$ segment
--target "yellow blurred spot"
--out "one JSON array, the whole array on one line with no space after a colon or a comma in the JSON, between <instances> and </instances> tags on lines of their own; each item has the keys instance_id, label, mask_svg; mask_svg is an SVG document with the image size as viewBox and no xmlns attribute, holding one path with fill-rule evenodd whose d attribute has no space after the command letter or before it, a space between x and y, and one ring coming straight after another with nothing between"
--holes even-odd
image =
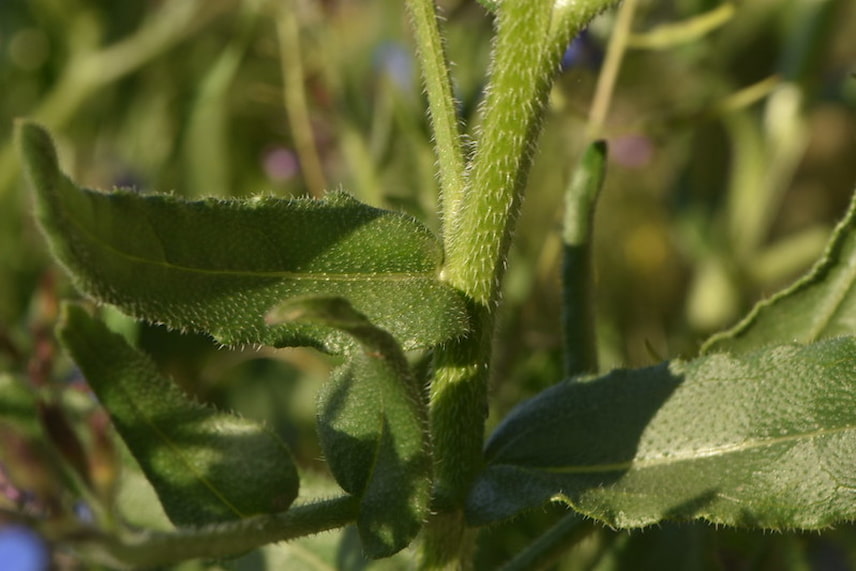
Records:
<instances>
[{"instance_id":1,"label":"yellow blurred spot","mask_svg":"<svg viewBox=\"0 0 856 571\"><path fill-rule=\"evenodd\" d=\"M668 247L665 236L658 225L651 223L645 223L639 225L628 234L623 245L623 251L627 265L635 272L646 274L654 273L660 270L666 262L668 255Z\"/></svg>"},{"instance_id":2,"label":"yellow blurred spot","mask_svg":"<svg viewBox=\"0 0 856 571\"><path fill-rule=\"evenodd\" d=\"M14 34L9 43L8 49L9 57L12 63L18 67L26 71L33 71L39 68L47 61L50 49L49 40L44 32L35 28L25 28Z\"/></svg>"}]
</instances>

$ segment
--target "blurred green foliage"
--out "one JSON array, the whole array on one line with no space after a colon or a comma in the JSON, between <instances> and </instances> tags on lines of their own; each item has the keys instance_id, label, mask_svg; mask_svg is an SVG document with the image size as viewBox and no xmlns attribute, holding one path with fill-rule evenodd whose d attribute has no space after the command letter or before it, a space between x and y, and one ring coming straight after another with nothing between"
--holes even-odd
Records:
<instances>
[{"instance_id":1,"label":"blurred green foliage","mask_svg":"<svg viewBox=\"0 0 856 571\"><path fill-rule=\"evenodd\" d=\"M94 471L116 488L120 514L135 521L160 521L145 515L129 490L146 489L132 466L117 476L117 466L130 464L51 336L58 298L74 295L63 274L51 263L30 214L30 201L12 145L13 120L23 116L42 122L57 135L67 172L95 189L122 186L187 195L312 194L342 187L369 204L410 212L437 231L435 160L407 22L400 0L177 0L112 2L101 0L0 0L0 358L0 379L24 381L40 399L65 411ZM663 34L661 45L627 49L603 133L610 143L611 160L595 223L598 330L602 367L645 365L670 356L692 356L706 335L733 322L759 297L773 292L811 265L850 198L856 176L856 5L851 0L749 0L734 2L731 17L704 35ZM561 201L564 184L585 143L587 114L615 15L608 14L595 21L575 49L555 88L512 252L494 364L492 421L501 418L512 404L554 382L561 375L559 291ZM328 485L314 433L314 393L332 364L313 350L222 352L209 340L128 322L127 329L164 369L197 397L269 422L289 443L305 473L317 474L320 489ZM818 535L779 535L713 530L705 525L670 525L630 535L581 525L568 541L576 542L560 569L856 569L855 535L849 527ZM74 517L79 504L51 480L58 460L47 450L30 456L26 438L39 428L26 421L26 430L0 432L0 516L23 505L36 517ZM488 61L492 18L476 0L443 0L450 54L462 119L473 129ZM236 568L361 568L352 531L326 536L250 554L230 565ZM552 507L483 532L477 562L481 568L495 568L563 513ZM642 1L632 28L640 36L721 8L714 0ZM38 487L21 496L9 481L15 460L29 476L43 474Z\"/></svg>"}]
</instances>

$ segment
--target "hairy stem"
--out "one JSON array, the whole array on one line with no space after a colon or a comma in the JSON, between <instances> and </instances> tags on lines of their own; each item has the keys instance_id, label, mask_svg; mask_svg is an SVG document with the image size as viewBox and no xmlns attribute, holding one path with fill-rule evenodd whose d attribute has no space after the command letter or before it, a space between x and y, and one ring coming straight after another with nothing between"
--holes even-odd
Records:
<instances>
[{"instance_id":1,"label":"hairy stem","mask_svg":"<svg viewBox=\"0 0 856 571\"><path fill-rule=\"evenodd\" d=\"M500 11L490 84L478 146L467 187L456 208L454 227L448 229L445 278L468 297L471 305L472 329L468 336L439 347L435 353L435 377L431 387L430 415L435 456L436 500L441 515L428 522L422 563L427 569L464 567L472 546L472 535L464 532L462 507L471 483L481 466L485 419L487 415L487 384L496 302L514 217L526 180L548 90L561 53L559 49L549 50L545 44L549 28L552 0L533 2L506 2Z\"/></svg>"},{"instance_id":2,"label":"hairy stem","mask_svg":"<svg viewBox=\"0 0 856 571\"><path fill-rule=\"evenodd\" d=\"M457 226L457 218L464 195L466 180L463 148L451 83L449 68L443 40L438 25L436 9L433 0L407 0L406 5L416 38L417 53L421 66L435 141L435 150L437 157L446 237L453 235Z\"/></svg>"},{"instance_id":3,"label":"hairy stem","mask_svg":"<svg viewBox=\"0 0 856 571\"><path fill-rule=\"evenodd\" d=\"M89 538L83 547L104 561L120 567L139 568L161 567L196 558L214 559L231 556L272 542L289 540L344 526L356 519L359 507L359 499L351 496L336 498L293 507L285 513L267 516L258 516L192 530L180 530L170 533L144 533L123 538L105 537Z\"/></svg>"},{"instance_id":4,"label":"hairy stem","mask_svg":"<svg viewBox=\"0 0 856 571\"><path fill-rule=\"evenodd\" d=\"M598 365L593 294L594 286L592 277L591 254L592 220L596 201L605 177L607 147L605 142L597 141L589 146L576 168L565 192L565 210L563 236L563 319L565 370L567 376L597 372Z\"/></svg>"},{"instance_id":5,"label":"hairy stem","mask_svg":"<svg viewBox=\"0 0 856 571\"><path fill-rule=\"evenodd\" d=\"M463 192L455 185L451 201L446 197L444 203L446 222L444 279L465 294L470 304L471 326L470 335L438 347L435 353L435 373L430 396L430 416L435 458L435 507L439 512L426 526L422 563L425 568L465 568L472 548L473 534L466 531L462 509L472 481L482 466L484 425L487 414L487 387L496 307L517 211L525 188L550 88L568 40L598 11L610 3L603 0L582 0L578 3L558 3L554 0L508 0L498 6L497 29L488 87L475 154L469 165ZM442 81L448 79L444 57L439 52L427 57L423 54L423 67L433 66L440 95L431 96L436 139L440 143L438 113L445 118L439 127L446 129L451 148L460 142L449 95L442 92ZM422 51L439 49L440 44L418 37ZM459 173L451 160L445 164L439 149L441 167ZM427 11L428 0L420 0L419 5ZM435 17L422 16L437 25ZM444 192L450 192L444 181Z\"/></svg>"},{"instance_id":6,"label":"hairy stem","mask_svg":"<svg viewBox=\"0 0 856 571\"><path fill-rule=\"evenodd\" d=\"M620 68L625 53L638 0L626 0L618 12L618 16L610 40L604 64L599 77L590 113L588 132L589 138L593 139L601 136Z\"/></svg>"},{"instance_id":7,"label":"hairy stem","mask_svg":"<svg viewBox=\"0 0 856 571\"><path fill-rule=\"evenodd\" d=\"M504 2L498 14L497 32L482 125L459 218L460 223L448 246L446 272L448 281L460 289L479 305L490 307L495 304L513 224L526 181L548 92L561 55L561 48L546 45L550 26L552 2L545 0L534 2Z\"/></svg>"}]
</instances>

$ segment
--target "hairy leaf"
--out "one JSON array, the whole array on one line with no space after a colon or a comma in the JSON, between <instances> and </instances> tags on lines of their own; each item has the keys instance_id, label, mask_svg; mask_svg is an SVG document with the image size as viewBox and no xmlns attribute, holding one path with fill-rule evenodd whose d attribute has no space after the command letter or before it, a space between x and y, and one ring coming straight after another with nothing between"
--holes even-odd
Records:
<instances>
[{"instance_id":1,"label":"hairy leaf","mask_svg":"<svg viewBox=\"0 0 856 571\"><path fill-rule=\"evenodd\" d=\"M78 305L65 305L58 331L61 340L81 369L93 390L107 410L116 428L155 489L171 521L178 526L195 526L238 519L253 515L285 511L297 495L298 477L290 452L278 436L258 423L188 400L172 382L161 376L150 359L128 345L120 335L114 333Z\"/></svg>"},{"instance_id":2,"label":"hairy leaf","mask_svg":"<svg viewBox=\"0 0 856 571\"><path fill-rule=\"evenodd\" d=\"M349 360L337 370L319 394L318 430L322 446L332 472L344 490L361 498L360 512L357 523L364 551L371 558L387 557L406 547L419 531L427 515L430 501L432 464L427 426L427 403L397 342L390 334L375 326L343 299L314 297L287 301L268 314L268 321L307 321L337 328L353 336L359 346L348 352Z\"/></svg>"},{"instance_id":3,"label":"hairy leaf","mask_svg":"<svg viewBox=\"0 0 856 571\"><path fill-rule=\"evenodd\" d=\"M38 217L57 258L67 267L80 289L98 300L114 304L133 316L177 328L209 333L224 344L316 345L339 351L345 338L326 327L290 324L269 327L262 321L266 311L285 298L312 294L347 297L358 310L393 334L405 348L433 345L462 333L467 325L464 304L457 292L437 279L443 253L440 244L427 229L410 217L365 206L343 192L332 193L324 200L260 197L244 200L217 200L187 201L171 195L143 195L126 189L105 193L79 188L59 171L55 149L47 132L32 123L20 125L20 145L36 191Z\"/></svg>"},{"instance_id":4,"label":"hairy leaf","mask_svg":"<svg viewBox=\"0 0 856 571\"><path fill-rule=\"evenodd\" d=\"M725 352L740 353L754 350L767 345L791 342L809 343L822 339L842 335L852 335L856 330L856 198L846 215L836 228L822 257L810 272L790 287L757 304L745 319L731 329L715 335L706 342L702 349L703 353Z\"/></svg>"},{"instance_id":5,"label":"hairy leaf","mask_svg":"<svg viewBox=\"0 0 856 571\"><path fill-rule=\"evenodd\" d=\"M816 529L856 517L856 339L838 338L806 346L782 345L738 357L717 354L687 362L677 361L639 370L618 370L595 380L569 380L553 387L515 409L490 438L486 451L488 467L479 477L468 500L468 515L473 523L484 523L510 516L551 499L562 499L579 511L615 527L634 528L669 519L703 518L716 523L777 529L790 528Z\"/></svg>"}]
</instances>

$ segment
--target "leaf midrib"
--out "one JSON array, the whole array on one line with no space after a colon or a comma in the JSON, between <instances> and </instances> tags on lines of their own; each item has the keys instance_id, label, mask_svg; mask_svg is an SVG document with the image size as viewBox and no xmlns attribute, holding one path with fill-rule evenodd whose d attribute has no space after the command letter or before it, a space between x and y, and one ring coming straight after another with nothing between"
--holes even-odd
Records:
<instances>
[{"instance_id":1,"label":"leaf midrib","mask_svg":"<svg viewBox=\"0 0 856 571\"><path fill-rule=\"evenodd\" d=\"M763 439L755 439L694 450L689 454L675 454L635 458L624 462L579 466L536 466L516 464L509 462L498 462L493 465L513 465L533 470L537 470L555 474L592 474L602 472L628 471L632 469L642 469L662 467L683 462L688 462L747 451L757 448L769 447L796 441L813 439L836 434L856 429L856 426L848 425L840 427L819 430Z\"/></svg>"},{"instance_id":2,"label":"leaf midrib","mask_svg":"<svg viewBox=\"0 0 856 571\"><path fill-rule=\"evenodd\" d=\"M265 271L218 269L212 269L179 265L163 260L155 260L134 255L115 247L111 244L100 239L79 223L74 218L62 217L70 224L83 236L98 247L126 260L130 263L144 264L179 271L204 275L250 277L299 281L339 281L343 282L400 281L416 280L437 281L436 271L428 270L422 271L394 272L362 272L358 273L297 271L287 271L279 270Z\"/></svg>"},{"instance_id":3,"label":"leaf midrib","mask_svg":"<svg viewBox=\"0 0 856 571\"><path fill-rule=\"evenodd\" d=\"M178 461L216 498L239 518L247 517L219 488L197 469L197 466L191 458L183 453L181 446L177 445L167 433L163 432L153 418L146 414L144 409L137 405L135 395L128 391L122 383L114 383L111 388L119 390L124 396L125 404L133 411L135 416L156 435L160 441L167 447ZM91 354L104 365L109 366L109 361L102 360L99 352L87 342Z\"/></svg>"}]
</instances>

